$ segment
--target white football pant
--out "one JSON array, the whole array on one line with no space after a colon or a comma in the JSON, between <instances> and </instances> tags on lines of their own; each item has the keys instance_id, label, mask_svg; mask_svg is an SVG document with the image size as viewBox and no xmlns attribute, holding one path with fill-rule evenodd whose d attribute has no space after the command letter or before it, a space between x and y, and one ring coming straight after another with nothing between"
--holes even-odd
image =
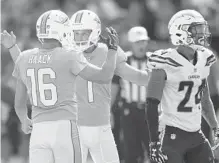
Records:
<instances>
[{"instance_id":1,"label":"white football pant","mask_svg":"<svg viewBox=\"0 0 219 163\"><path fill-rule=\"evenodd\" d=\"M68 120L60 120L58 121L50 121L33 124L33 127L30 140L29 155L30 163L82 163L81 151L79 139L78 129L75 122Z\"/></svg>"},{"instance_id":2,"label":"white football pant","mask_svg":"<svg viewBox=\"0 0 219 163\"><path fill-rule=\"evenodd\" d=\"M99 126L95 127L91 126L78 126L79 128L80 139L82 152L82 162L85 163L87 162L88 151L89 151L94 162L95 163L120 163L118 153L113 134L110 125L105 125L107 126Z\"/></svg>"}]
</instances>

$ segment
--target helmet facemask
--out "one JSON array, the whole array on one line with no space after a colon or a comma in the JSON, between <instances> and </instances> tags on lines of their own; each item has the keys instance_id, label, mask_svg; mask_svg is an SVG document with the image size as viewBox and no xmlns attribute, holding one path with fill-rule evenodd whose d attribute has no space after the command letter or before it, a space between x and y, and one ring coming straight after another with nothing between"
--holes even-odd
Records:
<instances>
[{"instance_id":1,"label":"helmet facemask","mask_svg":"<svg viewBox=\"0 0 219 163\"><path fill-rule=\"evenodd\" d=\"M171 40L172 44L178 46L178 45L195 46L209 46L210 44L211 38L211 34L209 31L209 27L203 16L198 12L194 10L182 10L173 15L169 22L168 27Z\"/></svg>"},{"instance_id":2,"label":"helmet facemask","mask_svg":"<svg viewBox=\"0 0 219 163\"><path fill-rule=\"evenodd\" d=\"M99 39L99 35L96 31L89 29L81 29L83 30L79 29L81 30L73 30L73 43L75 47L75 50L78 51L82 52L93 46L97 43Z\"/></svg>"},{"instance_id":3,"label":"helmet facemask","mask_svg":"<svg viewBox=\"0 0 219 163\"><path fill-rule=\"evenodd\" d=\"M96 45L99 40L99 37L101 33L101 23L99 17L93 12L89 10L79 10L79 11L73 14L71 18L72 34L73 32L72 43L73 45L75 50L81 52L82 52L95 45Z\"/></svg>"},{"instance_id":4,"label":"helmet facemask","mask_svg":"<svg viewBox=\"0 0 219 163\"><path fill-rule=\"evenodd\" d=\"M204 46L206 47L210 45L211 41L211 34L209 29L209 25L205 22L201 23L193 23L189 26L188 31L189 35L188 39L191 39L193 44Z\"/></svg>"}]
</instances>

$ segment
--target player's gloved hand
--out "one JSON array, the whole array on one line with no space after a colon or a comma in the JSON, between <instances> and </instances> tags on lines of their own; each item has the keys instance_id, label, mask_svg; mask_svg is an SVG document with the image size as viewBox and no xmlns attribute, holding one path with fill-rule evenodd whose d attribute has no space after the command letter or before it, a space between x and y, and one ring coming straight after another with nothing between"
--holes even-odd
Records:
<instances>
[{"instance_id":1,"label":"player's gloved hand","mask_svg":"<svg viewBox=\"0 0 219 163\"><path fill-rule=\"evenodd\" d=\"M219 128L215 128L213 129L214 143L214 147L213 145L212 149L214 153L216 158L219 160Z\"/></svg>"},{"instance_id":2,"label":"player's gloved hand","mask_svg":"<svg viewBox=\"0 0 219 163\"><path fill-rule=\"evenodd\" d=\"M161 149L161 145L160 142L151 142L149 146L150 150L150 157L151 161L154 161L158 163L166 163L168 159L167 157L168 156L164 154Z\"/></svg>"},{"instance_id":3,"label":"player's gloved hand","mask_svg":"<svg viewBox=\"0 0 219 163\"><path fill-rule=\"evenodd\" d=\"M1 43L5 48L10 49L16 45L16 37L11 30L10 35L5 29L1 34Z\"/></svg>"},{"instance_id":4,"label":"player's gloved hand","mask_svg":"<svg viewBox=\"0 0 219 163\"><path fill-rule=\"evenodd\" d=\"M106 27L107 36L108 34L107 38L101 35L100 36L100 41L106 44L108 48L108 49L112 49L116 51L117 51L119 42L118 35L116 31L111 27L107 28Z\"/></svg>"},{"instance_id":5,"label":"player's gloved hand","mask_svg":"<svg viewBox=\"0 0 219 163\"><path fill-rule=\"evenodd\" d=\"M32 123L30 119L28 118L26 118L22 123L22 124L21 128L24 133L27 134L31 133L32 129Z\"/></svg>"}]
</instances>

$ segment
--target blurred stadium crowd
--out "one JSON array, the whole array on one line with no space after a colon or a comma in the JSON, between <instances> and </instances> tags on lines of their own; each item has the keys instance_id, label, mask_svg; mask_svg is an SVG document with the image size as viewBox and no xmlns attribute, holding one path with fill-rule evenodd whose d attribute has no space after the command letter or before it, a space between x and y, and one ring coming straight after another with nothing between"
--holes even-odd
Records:
<instances>
[{"instance_id":1,"label":"blurred stadium crowd","mask_svg":"<svg viewBox=\"0 0 219 163\"><path fill-rule=\"evenodd\" d=\"M148 34L151 39L148 46L148 51L153 51L159 49L171 47L168 37L167 25L169 20L174 13L181 9L196 9L202 13L210 25L212 36L211 48L214 50L216 55L219 56L219 1L215 0L142 0L21 0L17 1L13 0L1 0L1 24L2 30L6 29L15 33L19 47L23 50L29 49L37 46L38 42L36 38L35 25L37 18L45 11L53 9L60 9L70 16L79 9L88 9L97 13L101 19L103 29L107 26L112 26L116 29L120 36L120 45L125 51L130 49L127 39L127 31L132 27L138 25L144 26L148 30ZM17 157L21 157L27 160L28 156L28 142L29 136L23 134L20 129L18 117L17 119L13 106L14 104L15 80L11 75L14 65L8 51L2 47L1 52L1 94L1 136L2 140L1 147L1 152L2 160L8 160L7 162L14 162L19 163ZM212 98L215 108L219 108L219 62L212 67L211 74L209 78L209 84ZM117 99L113 107L114 119L119 119L119 115L122 111L122 108L117 105ZM113 119L112 122L117 133L120 129ZM208 133L208 127L203 127L207 135ZM120 154L123 152L120 149ZM207 126L205 123L203 126ZM22 163L26 163L24 160Z\"/></svg>"}]
</instances>

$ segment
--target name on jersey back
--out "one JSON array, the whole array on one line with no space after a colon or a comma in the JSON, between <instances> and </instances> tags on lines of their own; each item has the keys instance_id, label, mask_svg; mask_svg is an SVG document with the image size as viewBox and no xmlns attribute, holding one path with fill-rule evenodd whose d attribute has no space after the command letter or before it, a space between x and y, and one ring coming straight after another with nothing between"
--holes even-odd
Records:
<instances>
[{"instance_id":1,"label":"name on jersey back","mask_svg":"<svg viewBox=\"0 0 219 163\"><path fill-rule=\"evenodd\" d=\"M45 54L43 55L34 55L29 57L28 63L35 64L41 63L45 64L49 63L50 59L51 59L51 55Z\"/></svg>"}]
</instances>

